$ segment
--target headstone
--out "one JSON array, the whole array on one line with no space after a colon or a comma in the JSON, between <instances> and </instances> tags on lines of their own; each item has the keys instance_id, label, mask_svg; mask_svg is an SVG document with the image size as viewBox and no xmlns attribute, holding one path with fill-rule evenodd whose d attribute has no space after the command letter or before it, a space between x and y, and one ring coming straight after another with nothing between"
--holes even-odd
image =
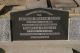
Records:
<instances>
[{"instance_id":1,"label":"headstone","mask_svg":"<svg viewBox=\"0 0 80 53\"><path fill-rule=\"evenodd\" d=\"M69 35L69 40L80 40L80 16L74 16L76 17L71 17L69 20L69 33L68 31Z\"/></svg>"},{"instance_id":2,"label":"headstone","mask_svg":"<svg viewBox=\"0 0 80 53\"><path fill-rule=\"evenodd\" d=\"M11 39L10 28L10 19L8 18L0 18L0 41L11 41L11 40L10 37Z\"/></svg>"},{"instance_id":3,"label":"headstone","mask_svg":"<svg viewBox=\"0 0 80 53\"><path fill-rule=\"evenodd\" d=\"M37 9L23 10L25 11L13 12L11 14L11 24L12 38L14 40L67 40L68 38L68 23L69 13L66 11L53 10L49 9L39 8L35 8Z\"/></svg>"}]
</instances>

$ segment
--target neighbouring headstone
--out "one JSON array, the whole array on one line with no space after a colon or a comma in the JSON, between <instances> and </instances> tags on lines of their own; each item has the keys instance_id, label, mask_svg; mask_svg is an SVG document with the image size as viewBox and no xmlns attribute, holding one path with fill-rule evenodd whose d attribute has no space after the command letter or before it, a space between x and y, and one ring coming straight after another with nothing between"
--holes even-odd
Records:
<instances>
[{"instance_id":1,"label":"neighbouring headstone","mask_svg":"<svg viewBox=\"0 0 80 53\"><path fill-rule=\"evenodd\" d=\"M11 32L12 36L12 40L68 40L68 23L69 13L66 11L55 10L42 8L35 8L37 9L23 10L25 11L13 12L11 14L11 31L12 33Z\"/></svg>"},{"instance_id":2,"label":"neighbouring headstone","mask_svg":"<svg viewBox=\"0 0 80 53\"><path fill-rule=\"evenodd\" d=\"M71 17L69 20L69 33L68 31L69 35L68 33L69 37L69 40L80 40L80 16L74 16L76 17Z\"/></svg>"},{"instance_id":3,"label":"neighbouring headstone","mask_svg":"<svg viewBox=\"0 0 80 53\"><path fill-rule=\"evenodd\" d=\"M11 33L10 28L10 19L8 18L0 18L0 41L11 41L11 34L10 31Z\"/></svg>"}]
</instances>

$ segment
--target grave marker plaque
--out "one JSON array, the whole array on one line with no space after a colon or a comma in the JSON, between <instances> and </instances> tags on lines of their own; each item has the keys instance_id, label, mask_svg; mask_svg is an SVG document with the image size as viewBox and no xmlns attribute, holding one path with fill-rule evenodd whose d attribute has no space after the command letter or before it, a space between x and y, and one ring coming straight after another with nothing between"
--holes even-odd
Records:
<instances>
[{"instance_id":1,"label":"grave marker plaque","mask_svg":"<svg viewBox=\"0 0 80 53\"><path fill-rule=\"evenodd\" d=\"M49 9L37 8L36 9L24 10L25 11L16 12L12 12L11 15L11 23L12 37L13 40L67 40L68 38L68 23L69 13L65 11L53 10Z\"/></svg>"}]
</instances>

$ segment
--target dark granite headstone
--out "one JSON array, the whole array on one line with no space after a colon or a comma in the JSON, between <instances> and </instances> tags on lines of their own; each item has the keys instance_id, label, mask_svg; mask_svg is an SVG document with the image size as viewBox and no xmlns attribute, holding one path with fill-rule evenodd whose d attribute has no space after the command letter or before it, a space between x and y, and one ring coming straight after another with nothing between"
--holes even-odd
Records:
<instances>
[{"instance_id":1,"label":"dark granite headstone","mask_svg":"<svg viewBox=\"0 0 80 53\"><path fill-rule=\"evenodd\" d=\"M23 10L25 11L13 12L11 14L11 28L12 36L12 40L67 40L68 38L68 23L69 13L66 11L54 10L50 9L36 8L37 9Z\"/></svg>"}]
</instances>

